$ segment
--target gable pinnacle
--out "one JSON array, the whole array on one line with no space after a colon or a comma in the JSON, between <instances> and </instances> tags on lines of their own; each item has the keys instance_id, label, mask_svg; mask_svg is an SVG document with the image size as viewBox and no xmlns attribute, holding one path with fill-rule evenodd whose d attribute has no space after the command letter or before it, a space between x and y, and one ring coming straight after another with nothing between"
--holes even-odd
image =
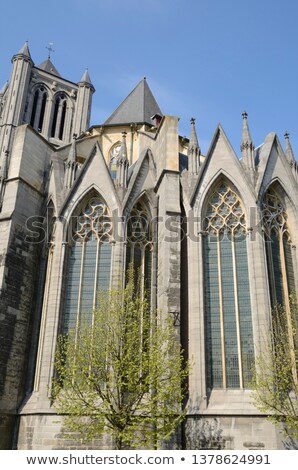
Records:
<instances>
[{"instance_id":1,"label":"gable pinnacle","mask_svg":"<svg viewBox=\"0 0 298 470\"><path fill-rule=\"evenodd\" d=\"M127 153L126 138L127 132L124 130L122 133L122 140L120 149L119 154L119 162L123 162L127 160Z\"/></svg>"},{"instance_id":2,"label":"gable pinnacle","mask_svg":"<svg viewBox=\"0 0 298 470\"><path fill-rule=\"evenodd\" d=\"M64 187L69 190L72 186L76 176L77 163L76 160L76 142L77 134L73 133L73 140L71 144L69 154L67 159L65 163L65 172Z\"/></svg>"},{"instance_id":3,"label":"gable pinnacle","mask_svg":"<svg viewBox=\"0 0 298 470\"><path fill-rule=\"evenodd\" d=\"M118 160L119 164L118 171L118 183L120 187L125 188L127 187L128 172L128 168L129 162L128 163L127 153L126 138L127 132L124 130L122 133L122 139Z\"/></svg>"},{"instance_id":4,"label":"gable pinnacle","mask_svg":"<svg viewBox=\"0 0 298 470\"><path fill-rule=\"evenodd\" d=\"M246 111L245 110L242 114L243 120L242 138L241 147L241 151L242 149L250 147L252 150L254 147L253 143L249 129L247 120L247 116L248 116Z\"/></svg>"},{"instance_id":5,"label":"gable pinnacle","mask_svg":"<svg viewBox=\"0 0 298 470\"><path fill-rule=\"evenodd\" d=\"M190 120L191 126L190 136L189 143L188 151L189 165L189 173L192 174L196 174L198 173L198 169L200 165L200 151L195 125L195 118L192 117Z\"/></svg>"},{"instance_id":6,"label":"gable pinnacle","mask_svg":"<svg viewBox=\"0 0 298 470\"><path fill-rule=\"evenodd\" d=\"M290 141L289 135L290 135L288 131L286 131L284 135L286 142L286 155L287 159L291 165L295 162L295 158L294 155Z\"/></svg>"},{"instance_id":7,"label":"gable pinnacle","mask_svg":"<svg viewBox=\"0 0 298 470\"><path fill-rule=\"evenodd\" d=\"M240 147L242 154L242 162L244 166L251 174L252 181L254 178L255 163L254 154L254 146L248 125L247 118L247 113L245 110L242 114L243 119L242 138Z\"/></svg>"}]
</instances>

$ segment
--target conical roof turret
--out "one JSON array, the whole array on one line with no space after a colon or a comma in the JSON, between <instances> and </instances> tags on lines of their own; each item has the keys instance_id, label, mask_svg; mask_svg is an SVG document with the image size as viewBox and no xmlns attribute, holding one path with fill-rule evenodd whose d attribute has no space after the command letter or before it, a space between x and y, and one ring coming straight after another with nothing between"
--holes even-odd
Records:
<instances>
[{"instance_id":1,"label":"conical roof turret","mask_svg":"<svg viewBox=\"0 0 298 470\"><path fill-rule=\"evenodd\" d=\"M26 41L19 51L12 57L12 62L15 58L22 57L28 60L33 64L33 63L30 52L29 48L28 41Z\"/></svg>"},{"instance_id":2,"label":"conical roof turret","mask_svg":"<svg viewBox=\"0 0 298 470\"><path fill-rule=\"evenodd\" d=\"M78 85L82 87L86 87L89 88L92 92L92 94L95 90L95 89L91 81L90 74L89 76L88 68L86 68L84 73L81 79L78 83Z\"/></svg>"},{"instance_id":3,"label":"conical roof turret","mask_svg":"<svg viewBox=\"0 0 298 470\"><path fill-rule=\"evenodd\" d=\"M80 81L78 82L81 83L86 83L92 85L92 84L88 70L88 68L86 68L84 73Z\"/></svg>"},{"instance_id":4,"label":"conical roof turret","mask_svg":"<svg viewBox=\"0 0 298 470\"><path fill-rule=\"evenodd\" d=\"M27 40L16 55L23 55L28 57L31 58L31 54L30 54L28 41Z\"/></svg>"}]
</instances>

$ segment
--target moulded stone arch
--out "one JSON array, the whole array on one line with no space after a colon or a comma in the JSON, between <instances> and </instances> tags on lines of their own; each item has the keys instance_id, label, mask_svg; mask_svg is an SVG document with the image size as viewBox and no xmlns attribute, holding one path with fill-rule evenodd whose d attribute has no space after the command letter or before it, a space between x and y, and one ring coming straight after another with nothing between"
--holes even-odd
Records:
<instances>
[{"instance_id":1,"label":"moulded stone arch","mask_svg":"<svg viewBox=\"0 0 298 470\"><path fill-rule=\"evenodd\" d=\"M29 100L27 112L27 120L33 128L45 135L48 133L47 124L48 116L51 110L49 109L52 98L52 92L46 84L42 82L38 82L33 85L30 91L30 95ZM42 105L43 99L40 95L36 100L36 94L39 90L44 95L46 95L46 102ZM39 128L40 119L42 119L42 128ZM43 106L43 110L41 109Z\"/></svg>"},{"instance_id":2,"label":"moulded stone arch","mask_svg":"<svg viewBox=\"0 0 298 470\"><path fill-rule=\"evenodd\" d=\"M125 212L131 208L134 201L141 196L144 192L154 188L156 181L156 173L153 169L153 158L152 153L150 149L146 149L141 155L133 167L133 172L130 177L128 186L126 194L123 203L123 212ZM144 189L143 184L149 174L152 185L149 189L148 186ZM142 170L147 170L146 176L142 175Z\"/></svg>"},{"instance_id":3,"label":"moulded stone arch","mask_svg":"<svg viewBox=\"0 0 298 470\"><path fill-rule=\"evenodd\" d=\"M287 190L283 182L279 177L275 177L274 179L267 184L259 198L261 206L262 211L264 199L266 195L271 188L277 194L286 211L288 215L289 227L291 238L293 243L297 242L297 238L296 234L298 233L297 212L297 208L294 203Z\"/></svg>"},{"instance_id":4,"label":"moulded stone arch","mask_svg":"<svg viewBox=\"0 0 298 470\"><path fill-rule=\"evenodd\" d=\"M98 304L98 292L110 289L112 267L113 225L112 216L106 203L98 191L91 189L78 202L73 208L68 224L67 247L67 254L65 260L65 268L64 292L62 302L62 320L64 332L74 328L78 329L83 316L90 320L92 319L94 310Z\"/></svg>"},{"instance_id":5,"label":"moulded stone arch","mask_svg":"<svg viewBox=\"0 0 298 470\"><path fill-rule=\"evenodd\" d=\"M110 215L111 221L112 226L113 224L113 215L110 207L105 196L103 191L99 190L95 185L90 185L84 192L79 194L76 199L72 201L73 203L68 206L66 212L60 215L60 218L63 224L63 240L68 241L71 236L71 232L73 223L83 208L88 202L91 198L97 198L101 200L106 206Z\"/></svg>"},{"instance_id":6,"label":"moulded stone arch","mask_svg":"<svg viewBox=\"0 0 298 470\"><path fill-rule=\"evenodd\" d=\"M247 241L247 218L244 205L237 188L230 180L221 174L209 187L202 204L202 252L204 287L203 292L206 364L208 394L214 388L247 388L251 379L251 369L254 358L254 350L251 302L251 288L249 280L249 271Z\"/></svg>"},{"instance_id":7,"label":"moulded stone arch","mask_svg":"<svg viewBox=\"0 0 298 470\"><path fill-rule=\"evenodd\" d=\"M150 202L145 192L134 201L134 203L126 217L125 236L126 243L125 258L125 269L126 271L131 263L140 281L141 294L146 292L148 294L152 306L154 301L152 297L153 262L154 242L154 223L152 219L152 213L150 209Z\"/></svg>"},{"instance_id":8,"label":"moulded stone arch","mask_svg":"<svg viewBox=\"0 0 298 470\"><path fill-rule=\"evenodd\" d=\"M126 224L125 231L127 235L128 223L132 213L136 210L143 212L144 212L144 216L148 219L148 222L150 226L151 228L152 219L152 209L150 201L145 191L137 197L133 202L130 208L126 207ZM152 239L153 235L151 232L151 235L150 239ZM150 228L151 231L153 230Z\"/></svg>"},{"instance_id":9,"label":"moulded stone arch","mask_svg":"<svg viewBox=\"0 0 298 470\"><path fill-rule=\"evenodd\" d=\"M52 97L52 105L50 121L49 130L49 134L50 138L60 141L69 141L71 136L70 135L72 118L74 111L74 104L72 100L67 92L63 90L58 90ZM58 99L64 100L66 101L62 104L62 108L60 110L60 103L58 103Z\"/></svg>"},{"instance_id":10,"label":"moulded stone arch","mask_svg":"<svg viewBox=\"0 0 298 470\"><path fill-rule=\"evenodd\" d=\"M220 182L223 181L232 186L237 194L242 205L244 211L247 224L249 224L249 215L250 207L255 206L255 202L250 191L243 188L239 189L239 182L235 180L232 176L225 171L221 170L216 173L205 188L200 196L196 198L194 206L195 214L199 219L199 225L198 230L203 230L202 224L208 201L212 193ZM246 192L245 197L243 197L243 192Z\"/></svg>"},{"instance_id":11,"label":"moulded stone arch","mask_svg":"<svg viewBox=\"0 0 298 470\"><path fill-rule=\"evenodd\" d=\"M287 191L279 178L274 178L267 186L263 192L261 201L262 225L264 237L266 253L267 269L271 302L271 308L277 303L283 304L289 314L290 310L289 299L290 294L295 290L297 291L298 281L297 258L296 244L297 242L297 210Z\"/></svg>"}]
</instances>

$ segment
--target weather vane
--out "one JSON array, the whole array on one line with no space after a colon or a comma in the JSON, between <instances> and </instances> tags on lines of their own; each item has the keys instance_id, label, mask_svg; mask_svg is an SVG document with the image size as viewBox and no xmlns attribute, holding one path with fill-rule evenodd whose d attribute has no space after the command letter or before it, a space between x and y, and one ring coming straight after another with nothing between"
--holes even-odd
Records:
<instances>
[{"instance_id":1,"label":"weather vane","mask_svg":"<svg viewBox=\"0 0 298 470\"><path fill-rule=\"evenodd\" d=\"M51 52L54 52L53 45L55 45L51 42L49 42L48 46L46 46L47 51L48 49L48 59L52 58L51 57Z\"/></svg>"}]
</instances>

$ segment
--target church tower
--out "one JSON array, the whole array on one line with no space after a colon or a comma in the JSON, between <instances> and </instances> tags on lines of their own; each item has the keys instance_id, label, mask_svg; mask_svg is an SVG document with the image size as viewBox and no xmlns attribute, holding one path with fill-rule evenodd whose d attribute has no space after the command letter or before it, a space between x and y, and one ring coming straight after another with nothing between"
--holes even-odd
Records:
<instances>
[{"instance_id":1,"label":"church tower","mask_svg":"<svg viewBox=\"0 0 298 470\"><path fill-rule=\"evenodd\" d=\"M39 65L34 64L30 54L28 43L26 42L19 52L12 57L13 66L10 80L0 92L0 121L1 129L0 134L1 156L7 149L10 153L13 140L14 130L17 126L27 123L57 148L71 142L73 133L80 135L89 127L92 96L95 90L92 84L87 69L79 82L75 83L62 77L52 62L50 54L52 48L49 48L49 54L46 60Z\"/></svg>"},{"instance_id":2,"label":"church tower","mask_svg":"<svg viewBox=\"0 0 298 470\"><path fill-rule=\"evenodd\" d=\"M27 41L19 52L13 56L10 80L0 90L0 284L0 448L11 448L18 408L30 381L30 374L27 369L28 359L34 352L40 318L40 307L36 296L43 290L44 267L47 259L45 234L47 217L45 207L48 196L47 188L53 159L59 148L70 146L69 157L65 166L74 173L76 168L75 156L75 144L74 133L81 134L89 127L91 103L94 90L89 74L85 72L80 82L75 83L62 77L52 62L49 54L46 60L39 65L34 65ZM37 220L40 224L40 233L35 232L34 225Z\"/></svg>"}]
</instances>

